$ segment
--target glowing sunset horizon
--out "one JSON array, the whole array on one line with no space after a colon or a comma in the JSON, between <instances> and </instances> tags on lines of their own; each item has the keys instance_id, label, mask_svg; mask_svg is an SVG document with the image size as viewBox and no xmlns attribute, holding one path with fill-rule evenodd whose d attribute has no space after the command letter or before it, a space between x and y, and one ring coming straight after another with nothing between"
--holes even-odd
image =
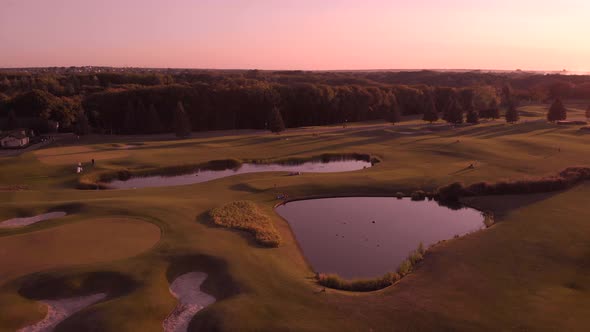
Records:
<instances>
[{"instance_id":1,"label":"glowing sunset horizon","mask_svg":"<svg viewBox=\"0 0 590 332\"><path fill-rule=\"evenodd\" d=\"M575 72L590 72L590 44L584 41L590 30L586 17L590 9L590 3L582 0L563 0L558 6L546 0L496 1L492 4L487 1L450 0L443 4L433 0L403 1L370 0L362 2L348 0L314 1L227 0L213 1L176 0L169 3L153 0L139 0L90 2L73 0L40 1L36 0L4 0L0 14L0 67L99 66L127 67L304 70L453 69L570 71Z\"/></svg>"}]
</instances>

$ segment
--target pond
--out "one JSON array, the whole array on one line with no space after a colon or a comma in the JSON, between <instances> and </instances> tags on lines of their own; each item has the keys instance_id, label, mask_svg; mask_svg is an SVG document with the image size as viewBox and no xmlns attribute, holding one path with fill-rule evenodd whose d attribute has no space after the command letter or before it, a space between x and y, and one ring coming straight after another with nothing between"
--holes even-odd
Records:
<instances>
[{"instance_id":1,"label":"pond","mask_svg":"<svg viewBox=\"0 0 590 332\"><path fill-rule=\"evenodd\" d=\"M413 201L408 198L400 199L388 197L347 197L337 198L314 199L289 202L276 208L276 212L288 221L307 260L315 271L321 273L335 273L346 279L379 277L388 272L395 272L402 261L422 243L426 248L434 243L485 228L483 214L479 211L468 208L454 210L440 205L435 201Z\"/></svg>"},{"instance_id":2,"label":"pond","mask_svg":"<svg viewBox=\"0 0 590 332\"><path fill-rule=\"evenodd\" d=\"M47 213L29 217L13 218L0 222L0 228L14 228L23 227L43 221L62 217L66 216L66 212L51 212Z\"/></svg>"},{"instance_id":3,"label":"pond","mask_svg":"<svg viewBox=\"0 0 590 332\"><path fill-rule=\"evenodd\" d=\"M268 164L256 164L248 163L242 164L239 168L222 170L197 170L192 173L182 175L135 177L125 181L117 180L108 183L108 187L115 189L124 189L186 185L200 183L240 174L264 172L288 172L294 175L301 173L314 173L345 172L359 170L371 167L373 163L363 160L337 160L327 162L315 161L311 161L298 164L288 164L284 163Z\"/></svg>"}]
</instances>

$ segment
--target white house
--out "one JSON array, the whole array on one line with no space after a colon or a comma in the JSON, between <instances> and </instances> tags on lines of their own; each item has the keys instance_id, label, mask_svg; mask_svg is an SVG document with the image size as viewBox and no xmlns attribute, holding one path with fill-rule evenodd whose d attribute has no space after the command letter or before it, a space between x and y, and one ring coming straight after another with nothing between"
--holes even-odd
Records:
<instances>
[{"instance_id":1,"label":"white house","mask_svg":"<svg viewBox=\"0 0 590 332\"><path fill-rule=\"evenodd\" d=\"M0 134L0 147L5 148L16 148L23 147L29 144L29 137L24 129L20 129L18 130L14 130L6 133Z\"/></svg>"}]
</instances>

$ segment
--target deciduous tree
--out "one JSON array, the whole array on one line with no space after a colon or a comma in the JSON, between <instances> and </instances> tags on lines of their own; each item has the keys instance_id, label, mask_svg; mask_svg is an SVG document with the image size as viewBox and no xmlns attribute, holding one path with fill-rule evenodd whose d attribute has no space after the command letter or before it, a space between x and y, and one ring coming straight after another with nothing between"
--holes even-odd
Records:
<instances>
[{"instance_id":1,"label":"deciduous tree","mask_svg":"<svg viewBox=\"0 0 590 332\"><path fill-rule=\"evenodd\" d=\"M561 120L565 120L567 117L567 111L561 100L562 99L557 98L550 107L548 112L547 115L547 120L551 122L555 122Z\"/></svg>"},{"instance_id":2,"label":"deciduous tree","mask_svg":"<svg viewBox=\"0 0 590 332\"><path fill-rule=\"evenodd\" d=\"M15 129L19 127L19 121L13 109L12 109L8 112L7 121L7 129Z\"/></svg>"},{"instance_id":3,"label":"deciduous tree","mask_svg":"<svg viewBox=\"0 0 590 332\"><path fill-rule=\"evenodd\" d=\"M88 119L84 111L80 111L77 116L76 121L74 125L74 133L77 135L86 135L90 133L90 127Z\"/></svg>"}]
</instances>

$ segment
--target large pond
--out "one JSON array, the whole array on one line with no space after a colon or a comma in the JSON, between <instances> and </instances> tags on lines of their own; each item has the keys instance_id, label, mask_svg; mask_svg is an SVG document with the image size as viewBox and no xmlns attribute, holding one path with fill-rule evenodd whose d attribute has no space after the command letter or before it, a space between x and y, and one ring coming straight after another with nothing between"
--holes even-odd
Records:
<instances>
[{"instance_id":1,"label":"large pond","mask_svg":"<svg viewBox=\"0 0 590 332\"><path fill-rule=\"evenodd\" d=\"M117 180L108 183L108 187L116 189L124 189L171 186L185 185L205 182L239 174L263 172L287 172L295 174L302 173L315 173L342 172L353 171L367 168L372 166L371 162L362 160L338 160L325 162L313 161L297 164L252 164L248 163L242 164L239 168L222 170L197 170L193 173L181 175L167 176L159 176L135 177L125 181Z\"/></svg>"},{"instance_id":2,"label":"large pond","mask_svg":"<svg viewBox=\"0 0 590 332\"><path fill-rule=\"evenodd\" d=\"M413 201L407 198L401 199L386 197L351 197L349 198L332 198L295 201L277 207L276 211L289 223L306 258L316 272L325 273L334 273L349 279L381 276L388 272L394 272L403 260L422 243L426 247L437 242L459 236L484 228L484 218L481 212L470 208L463 208L456 210L441 206L435 201Z\"/></svg>"}]
</instances>

